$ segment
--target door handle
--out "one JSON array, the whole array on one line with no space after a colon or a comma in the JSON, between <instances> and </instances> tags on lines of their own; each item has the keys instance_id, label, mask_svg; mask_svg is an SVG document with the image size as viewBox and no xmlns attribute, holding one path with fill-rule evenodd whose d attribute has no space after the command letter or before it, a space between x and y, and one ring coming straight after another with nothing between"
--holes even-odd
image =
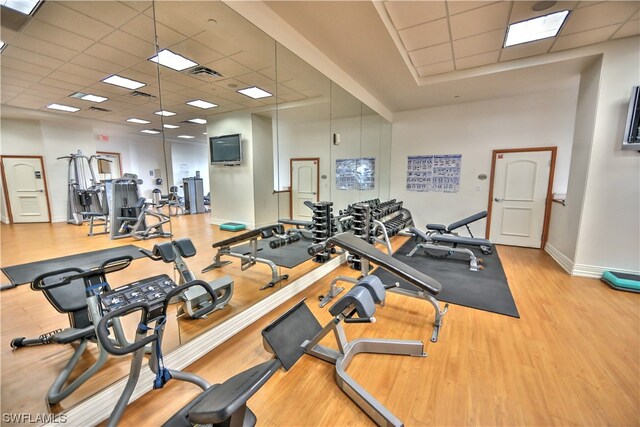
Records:
<instances>
[{"instance_id":1,"label":"door handle","mask_svg":"<svg viewBox=\"0 0 640 427\"><path fill-rule=\"evenodd\" d=\"M37 192L44 193L44 190L42 189L36 191L39 191Z\"/></svg>"},{"instance_id":2,"label":"door handle","mask_svg":"<svg viewBox=\"0 0 640 427\"><path fill-rule=\"evenodd\" d=\"M498 197L494 198L494 201L497 202L501 202L504 200L501 198L496 198Z\"/></svg>"}]
</instances>

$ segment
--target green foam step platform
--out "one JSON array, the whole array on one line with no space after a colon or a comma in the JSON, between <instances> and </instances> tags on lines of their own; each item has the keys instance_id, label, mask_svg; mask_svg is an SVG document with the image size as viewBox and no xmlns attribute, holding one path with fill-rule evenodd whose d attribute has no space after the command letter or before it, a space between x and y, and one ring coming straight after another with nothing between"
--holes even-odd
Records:
<instances>
[{"instance_id":1,"label":"green foam step platform","mask_svg":"<svg viewBox=\"0 0 640 427\"><path fill-rule=\"evenodd\" d=\"M230 223L226 223L220 224L219 228L222 230L231 231L241 231L246 229L246 225L245 224L229 222Z\"/></svg>"},{"instance_id":2,"label":"green foam step platform","mask_svg":"<svg viewBox=\"0 0 640 427\"><path fill-rule=\"evenodd\" d=\"M606 271L603 275L601 280L614 289L631 292L640 293L640 275Z\"/></svg>"}]
</instances>

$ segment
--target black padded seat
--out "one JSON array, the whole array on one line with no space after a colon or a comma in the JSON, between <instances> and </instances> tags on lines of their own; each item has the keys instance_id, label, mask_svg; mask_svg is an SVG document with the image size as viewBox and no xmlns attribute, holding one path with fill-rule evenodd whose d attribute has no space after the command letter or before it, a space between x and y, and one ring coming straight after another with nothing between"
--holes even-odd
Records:
<instances>
[{"instance_id":1,"label":"black padded seat","mask_svg":"<svg viewBox=\"0 0 640 427\"><path fill-rule=\"evenodd\" d=\"M92 325L80 329L76 328L69 328L57 333L51 337L51 341L58 344L68 344L81 339L85 338L87 339L93 337L95 334L94 326Z\"/></svg>"},{"instance_id":2,"label":"black padded seat","mask_svg":"<svg viewBox=\"0 0 640 427\"><path fill-rule=\"evenodd\" d=\"M178 250L178 251L182 257L188 258L196 255L196 249L193 243L190 238L182 238L180 239L174 240L173 244Z\"/></svg>"},{"instance_id":3,"label":"black padded seat","mask_svg":"<svg viewBox=\"0 0 640 427\"><path fill-rule=\"evenodd\" d=\"M350 252L351 254L358 255L375 263L407 281L419 288L428 292L434 295L440 293L443 287L441 283L435 279L398 260L387 254L380 251L360 238L349 232L345 232L334 236L328 239L328 242L332 243Z\"/></svg>"},{"instance_id":4,"label":"black padded seat","mask_svg":"<svg viewBox=\"0 0 640 427\"><path fill-rule=\"evenodd\" d=\"M173 250L172 242L165 242L163 243L155 244L152 252L154 256L160 257L166 263L170 263L175 261L175 253Z\"/></svg>"},{"instance_id":5,"label":"black padded seat","mask_svg":"<svg viewBox=\"0 0 640 427\"><path fill-rule=\"evenodd\" d=\"M375 304L372 295L366 287L362 286L355 286L334 304L332 306L329 310L330 314L336 316L341 313L346 309L352 306L358 317L364 319L372 318L375 313Z\"/></svg>"},{"instance_id":6,"label":"black padded seat","mask_svg":"<svg viewBox=\"0 0 640 427\"><path fill-rule=\"evenodd\" d=\"M443 224L428 224L427 223L426 228L430 230L437 231L445 232L447 231L447 227Z\"/></svg>"},{"instance_id":7,"label":"black padded seat","mask_svg":"<svg viewBox=\"0 0 640 427\"><path fill-rule=\"evenodd\" d=\"M236 425L229 420L234 414L244 419L243 426L255 425L256 419L254 414L246 407L242 413L236 414L236 411L242 410L246 403L273 375L280 368L281 364L276 358L253 367L230 378L221 384L211 386L186 405L165 423L163 427L190 427L194 424L214 425Z\"/></svg>"},{"instance_id":8,"label":"black padded seat","mask_svg":"<svg viewBox=\"0 0 640 427\"><path fill-rule=\"evenodd\" d=\"M490 241L486 239L461 236L449 235L441 235L438 234L429 236L434 243L440 243L463 244L473 246L486 246L491 247L492 245Z\"/></svg>"},{"instance_id":9,"label":"black padded seat","mask_svg":"<svg viewBox=\"0 0 640 427\"><path fill-rule=\"evenodd\" d=\"M213 243L212 247L214 248L225 247L251 239L261 235L262 229L254 229L243 233L218 242Z\"/></svg>"}]
</instances>

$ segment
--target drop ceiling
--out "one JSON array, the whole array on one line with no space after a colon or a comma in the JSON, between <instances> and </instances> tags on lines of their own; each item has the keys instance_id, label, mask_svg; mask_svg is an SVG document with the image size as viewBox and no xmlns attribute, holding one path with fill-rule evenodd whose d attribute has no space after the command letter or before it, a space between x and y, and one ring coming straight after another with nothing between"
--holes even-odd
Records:
<instances>
[{"instance_id":1,"label":"drop ceiling","mask_svg":"<svg viewBox=\"0 0 640 427\"><path fill-rule=\"evenodd\" d=\"M155 15L159 47L169 49L220 73L222 77L194 76L159 66L146 59L154 55L154 11L150 1L45 1L33 17L16 32L3 25L0 37L7 44L1 55L1 104L6 107L43 112L47 104L56 103L82 108L78 113L51 113L60 116L73 116L127 127L135 132L145 128L161 128L159 96L162 89L162 109L177 112L176 116L166 118L165 123L181 125L179 129L164 129L168 139L187 134L203 142L205 125L181 123L188 120L227 112L314 99L323 95L317 84L317 74L306 72L292 61L279 63L277 87L273 40L220 2L210 1L181 2L157 1ZM382 2L358 1L271 1L265 3L393 112L542 90L574 80L587 60L583 59L463 79L445 78L437 83L429 83L434 76L453 76L463 71L532 56L546 55L608 40L636 35L640 32L638 1L562 2L543 12L533 12L529 1L386 1ZM503 49L502 45L508 24L563 8L572 11L558 37ZM139 91L152 96L133 96L130 90L104 84L100 80L114 73L147 83ZM277 95L254 101L235 91L240 88L256 85ZM76 91L109 97L107 102L96 104L68 97ZM185 104L195 98L218 104L217 108L203 110ZM151 121L149 125L126 124L130 116Z\"/></svg>"}]
</instances>

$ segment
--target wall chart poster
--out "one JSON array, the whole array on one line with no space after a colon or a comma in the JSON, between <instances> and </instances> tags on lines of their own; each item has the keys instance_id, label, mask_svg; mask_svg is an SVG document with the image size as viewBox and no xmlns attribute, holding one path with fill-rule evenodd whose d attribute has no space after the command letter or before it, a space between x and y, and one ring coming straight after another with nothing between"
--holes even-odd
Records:
<instances>
[{"instance_id":1,"label":"wall chart poster","mask_svg":"<svg viewBox=\"0 0 640 427\"><path fill-rule=\"evenodd\" d=\"M336 159L336 185L338 190L370 190L374 189L375 183L375 158L354 158L350 159Z\"/></svg>"},{"instance_id":2,"label":"wall chart poster","mask_svg":"<svg viewBox=\"0 0 640 427\"><path fill-rule=\"evenodd\" d=\"M458 154L451 155L408 156L406 189L407 191L428 192L441 192L454 193L459 191L461 166L461 159L462 155Z\"/></svg>"}]
</instances>

